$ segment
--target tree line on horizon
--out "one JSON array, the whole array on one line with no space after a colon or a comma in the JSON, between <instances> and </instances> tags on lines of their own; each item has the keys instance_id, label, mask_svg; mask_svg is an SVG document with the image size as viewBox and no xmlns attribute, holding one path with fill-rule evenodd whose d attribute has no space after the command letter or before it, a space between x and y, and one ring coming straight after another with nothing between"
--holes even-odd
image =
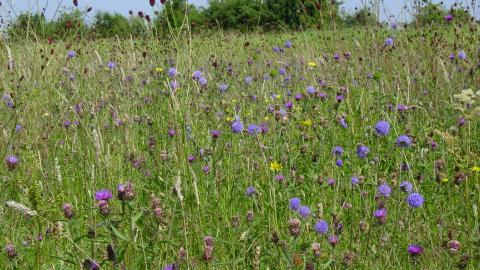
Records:
<instances>
[{"instance_id":1,"label":"tree line on horizon","mask_svg":"<svg viewBox=\"0 0 480 270\"><path fill-rule=\"evenodd\" d=\"M6 26L6 33L10 38L22 37L29 35L44 39L62 38L66 35L88 35L94 37L114 37L127 38L131 36L141 36L153 34L161 35L170 33L178 28L187 26L194 32L203 29L218 29L240 31L265 31L294 30L314 28L323 29L362 26L372 26L381 25L376 14L366 7L358 9L352 14L341 12L340 8L341 2L329 0L304 0L300 1L284 0L210 0L208 7L198 7L183 0L162 1L162 9L155 11L153 18L141 11L130 11L127 17L117 13L103 12L97 12L90 24L86 22L87 15L93 11L91 7L84 10L77 8L61 11L55 19L47 20L43 13L32 14L24 13L18 16ZM476 23L475 19L470 14L468 8L464 8L456 4L446 11L440 4L434 4L426 0L423 5L418 6L410 24L418 26L435 25L441 25L453 20L459 23ZM78 1L74 1L74 5L78 7Z\"/></svg>"}]
</instances>

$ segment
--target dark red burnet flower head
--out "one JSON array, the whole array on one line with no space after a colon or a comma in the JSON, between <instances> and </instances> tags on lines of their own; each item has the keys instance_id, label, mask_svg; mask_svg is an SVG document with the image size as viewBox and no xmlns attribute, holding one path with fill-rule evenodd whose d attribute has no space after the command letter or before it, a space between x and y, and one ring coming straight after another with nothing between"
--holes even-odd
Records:
<instances>
[{"instance_id":1,"label":"dark red burnet flower head","mask_svg":"<svg viewBox=\"0 0 480 270\"><path fill-rule=\"evenodd\" d=\"M73 0L73 3L76 8L78 5L78 0Z\"/></svg>"},{"instance_id":2,"label":"dark red burnet flower head","mask_svg":"<svg viewBox=\"0 0 480 270\"><path fill-rule=\"evenodd\" d=\"M149 0L150 5L153 7L155 4L155 0Z\"/></svg>"},{"instance_id":3,"label":"dark red burnet flower head","mask_svg":"<svg viewBox=\"0 0 480 270\"><path fill-rule=\"evenodd\" d=\"M167 1L168 0L160 0L161 4L165 4Z\"/></svg>"}]
</instances>

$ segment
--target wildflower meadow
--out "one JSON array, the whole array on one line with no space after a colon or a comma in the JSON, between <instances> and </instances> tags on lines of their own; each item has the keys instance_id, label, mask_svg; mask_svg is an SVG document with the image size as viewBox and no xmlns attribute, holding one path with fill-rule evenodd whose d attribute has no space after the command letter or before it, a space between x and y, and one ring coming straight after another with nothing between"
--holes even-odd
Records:
<instances>
[{"instance_id":1,"label":"wildflower meadow","mask_svg":"<svg viewBox=\"0 0 480 270\"><path fill-rule=\"evenodd\" d=\"M389 23L360 27L334 27L314 29L245 32L216 29L191 30L186 15L182 27L172 28L163 36L155 35L144 20L149 33L142 36L96 38L74 34L45 40L31 32L20 40L3 37L0 43L0 147L1 153L0 180L0 269L398 269L480 269L480 140L480 34L477 22L459 23L451 13L438 25L400 28ZM159 6L169 1L150 1Z\"/></svg>"}]
</instances>

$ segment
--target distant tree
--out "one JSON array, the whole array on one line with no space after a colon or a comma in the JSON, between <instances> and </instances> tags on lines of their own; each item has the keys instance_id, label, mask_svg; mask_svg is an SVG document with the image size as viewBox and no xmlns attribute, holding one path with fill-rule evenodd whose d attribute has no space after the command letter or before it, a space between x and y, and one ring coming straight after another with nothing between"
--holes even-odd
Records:
<instances>
[{"instance_id":1,"label":"distant tree","mask_svg":"<svg viewBox=\"0 0 480 270\"><path fill-rule=\"evenodd\" d=\"M65 11L60 13L59 17L54 21L49 23L49 27L53 34L54 35L60 37L76 34L77 35L82 35L86 33L90 29L84 22L84 16L86 15L79 10L76 9L70 12Z\"/></svg>"},{"instance_id":2,"label":"distant tree","mask_svg":"<svg viewBox=\"0 0 480 270\"><path fill-rule=\"evenodd\" d=\"M271 15L266 6L259 0L211 0L209 3L209 7L205 12L207 18L210 25L217 25L223 28L227 29L250 30L254 30L271 20L270 17Z\"/></svg>"},{"instance_id":3,"label":"distant tree","mask_svg":"<svg viewBox=\"0 0 480 270\"><path fill-rule=\"evenodd\" d=\"M340 20L339 13L339 6L342 2L327 0L306 0L298 1L286 0L265 0L265 4L272 15L272 20L275 25L281 25L293 28L306 27L315 27L329 25L337 22Z\"/></svg>"},{"instance_id":4,"label":"distant tree","mask_svg":"<svg viewBox=\"0 0 480 270\"><path fill-rule=\"evenodd\" d=\"M129 20L125 17L117 13L113 14L106 12L100 12L95 15L95 19L93 24L93 28L95 29L96 34L100 37L114 37L112 36L127 37L131 35L132 29Z\"/></svg>"},{"instance_id":5,"label":"distant tree","mask_svg":"<svg viewBox=\"0 0 480 270\"><path fill-rule=\"evenodd\" d=\"M203 24L205 21L205 14L203 10L198 8L192 4L188 4L186 0L172 0L165 3L164 8L156 18L155 24L160 31L168 31L169 28L177 28L182 26L182 24L186 23L186 17L188 17L188 23L192 26Z\"/></svg>"},{"instance_id":6,"label":"distant tree","mask_svg":"<svg viewBox=\"0 0 480 270\"><path fill-rule=\"evenodd\" d=\"M27 35L35 35L41 38L45 38L49 33L49 25L46 20L43 14L38 14L25 13L21 14L14 20L13 20L7 30L8 35L11 37L24 37Z\"/></svg>"},{"instance_id":7,"label":"distant tree","mask_svg":"<svg viewBox=\"0 0 480 270\"><path fill-rule=\"evenodd\" d=\"M357 11L353 14L345 14L343 19L346 26L356 26L375 25L378 21L378 19L376 15L369 9L365 7Z\"/></svg>"}]
</instances>

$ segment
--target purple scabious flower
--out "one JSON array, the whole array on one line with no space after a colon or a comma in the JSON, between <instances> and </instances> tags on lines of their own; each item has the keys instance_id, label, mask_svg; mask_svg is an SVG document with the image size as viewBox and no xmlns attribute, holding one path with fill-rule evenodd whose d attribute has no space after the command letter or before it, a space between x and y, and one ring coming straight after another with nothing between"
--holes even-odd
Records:
<instances>
[{"instance_id":1,"label":"purple scabious flower","mask_svg":"<svg viewBox=\"0 0 480 270\"><path fill-rule=\"evenodd\" d=\"M254 124L250 124L247 129L247 132L252 135L254 135L261 132L260 127Z\"/></svg>"},{"instance_id":2,"label":"purple scabious flower","mask_svg":"<svg viewBox=\"0 0 480 270\"><path fill-rule=\"evenodd\" d=\"M343 164L343 160L339 159L337 161L336 159L336 164L338 167L342 167L344 163Z\"/></svg>"},{"instance_id":3,"label":"purple scabious flower","mask_svg":"<svg viewBox=\"0 0 480 270\"><path fill-rule=\"evenodd\" d=\"M197 159L196 158L194 155L189 155L187 158L188 162L192 163L193 162Z\"/></svg>"},{"instance_id":4,"label":"purple scabious flower","mask_svg":"<svg viewBox=\"0 0 480 270\"><path fill-rule=\"evenodd\" d=\"M168 76L172 77L173 79L173 77L177 76L178 73L176 68L174 67L170 67L172 68L169 68L168 72Z\"/></svg>"},{"instance_id":5,"label":"purple scabious flower","mask_svg":"<svg viewBox=\"0 0 480 270\"><path fill-rule=\"evenodd\" d=\"M278 46L274 46L273 49L274 52L279 53L280 52L280 48Z\"/></svg>"},{"instance_id":6,"label":"purple scabious flower","mask_svg":"<svg viewBox=\"0 0 480 270\"><path fill-rule=\"evenodd\" d=\"M407 249L408 253L412 255L420 255L422 254L424 250L422 246L415 244L410 244Z\"/></svg>"},{"instance_id":7,"label":"purple scabious flower","mask_svg":"<svg viewBox=\"0 0 480 270\"><path fill-rule=\"evenodd\" d=\"M297 95L296 93L294 97L296 101L298 101L302 99L303 97L304 96L300 93L297 93Z\"/></svg>"},{"instance_id":8,"label":"purple scabious flower","mask_svg":"<svg viewBox=\"0 0 480 270\"><path fill-rule=\"evenodd\" d=\"M344 149L340 146L335 146L332 151L332 152L335 156L340 157L343 155L344 151Z\"/></svg>"},{"instance_id":9,"label":"purple scabious flower","mask_svg":"<svg viewBox=\"0 0 480 270\"><path fill-rule=\"evenodd\" d=\"M244 129L244 127L243 123L239 120L234 120L236 121L233 121L231 125L231 129L233 133L242 133Z\"/></svg>"},{"instance_id":10,"label":"purple scabious flower","mask_svg":"<svg viewBox=\"0 0 480 270\"><path fill-rule=\"evenodd\" d=\"M290 209L295 211L299 209L301 205L301 200L297 197L293 197L295 198L291 198L289 202L289 207Z\"/></svg>"},{"instance_id":11,"label":"purple scabious flower","mask_svg":"<svg viewBox=\"0 0 480 270\"><path fill-rule=\"evenodd\" d=\"M348 125L345 118L343 117L341 117L339 121L340 125L344 128L348 128Z\"/></svg>"},{"instance_id":12,"label":"purple scabious flower","mask_svg":"<svg viewBox=\"0 0 480 270\"><path fill-rule=\"evenodd\" d=\"M391 193L392 190L391 189L387 184L383 184L381 185L377 188L378 194L384 197L389 197Z\"/></svg>"},{"instance_id":13,"label":"purple scabious flower","mask_svg":"<svg viewBox=\"0 0 480 270\"><path fill-rule=\"evenodd\" d=\"M455 54L456 53L452 53L449 55L449 59L453 61L456 57Z\"/></svg>"},{"instance_id":14,"label":"purple scabious flower","mask_svg":"<svg viewBox=\"0 0 480 270\"><path fill-rule=\"evenodd\" d=\"M72 58L76 56L76 52L72 50L71 50L67 52L67 56L70 58Z\"/></svg>"},{"instance_id":15,"label":"purple scabious flower","mask_svg":"<svg viewBox=\"0 0 480 270\"><path fill-rule=\"evenodd\" d=\"M307 93L309 94L313 94L317 91L316 90L314 86L308 86L306 89Z\"/></svg>"},{"instance_id":16,"label":"purple scabious flower","mask_svg":"<svg viewBox=\"0 0 480 270\"><path fill-rule=\"evenodd\" d=\"M198 80L198 81L200 85L204 87L206 86L208 82L206 78L202 77Z\"/></svg>"},{"instance_id":17,"label":"purple scabious flower","mask_svg":"<svg viewBox=\"0 0 480 270\"><path fill-rule=\"evenodd\" d=\"M400 189L403 191L408 192L406 193L411 193L413 189L413 185L408 181L403 181L400 185Z\"/></svg>"},{"instance_id":18,"label":"purple scabious flower","mask_svg":"<svg viewBox=\"0 0 480 270\"><path fill-rule=\"evenodd\" d=\"M246 76L244 80L245 84L250 85L251 85L253 81L253 77L249 76Z\"/></svg>"},{"instance_id":19,"label":"purple scabious flower","mask_svg":"<svg viewBox=\"0 0 480 270\"><path fill-rule=\"evenodd\" d=\"M359 145L356 152L357 152L358 157L362 158L366 158L370 151L368 147L363 145Z\"/></svg>"},{"instance_id":20,"label":"purple scabious flower","mask_svg":"<svg viewBox=\"0 0 480 270\"><path fill-rule=\"evenodd\" d=\"M351 178L351 182L352 186L359 184L359 180L356 176L352 176Z\"/></svg>"},{"instance_id":21,"label":"purple scabious flower","mask_svg":"<svg viewBox=\"0 0 480 270\"><path fill-rule=\"evenodd\" d=\"M328 227L329 229L328 223L324 220L318 220L315 225L314 227L315 231L319 234L326 234L328 231Z\"/></svg>"},{"instance_id":22,"label":"purple scabious flower","mask_svg":"<svg viewBox=\"0 0 480 270\"><path fill-rule=\"evenodd\" d=\"M227 90L228 90L229 85L224 83L221 83L218 88L221 94L222 93L223 93Z\"/></svg>"},{"instance_id":23,"label":"purple scabious flower","mask_svg":"<svg viewBox=\"0 0 480 270\"><path fill-rule=\"evenodd\" d=\"M330 186L334 186L336 182L337 181L333 178L329 178L327 181L327 184Z\"/></svg>"},{"instance_id":24,"label":"purple scabious flower","mask_svg":"<svg viewBox=\"0 0 480 270\"><path fill-rule=\"evenodd\" d=\"M291 48L292 46L292 41L288 40L287 41L286 40L284 44L285 48Z\"/></svg>"},{"instance_id":25,"label":"purple scabious flower","mask_svg":"<svg viewBox=\"0 0 480 270\"><path fill-rule=\"evenodd\" d=\"M15 169L18 164L18 158L15 156L12 155L8 156L5 160L5 162L9 170L11 170Z\"/></svg>"},{"instance_id":26,"label":"purple scabious flower","mask_svg":"<svg viewBox=\"0 0 480 270\"><path fill-rule=\"evenodd\" d=\"M463 50L458 53L458 58L462 60L465 60L467 57L466 52L465 54L465 50L464 52Z\"/></svg>"},{"instance_id":27,"label":"purple scabious flower","mask_svg":"<svg viewBox=\"0 0 480 270\"><path fill-rule=\"evenodd\" d=\"M192 76L192 79L195 80L200 80L198 79L202 78L202 72L198 70L194 71L194 72Z\"/></svg>"},{"instance_id":28,"label":"purple scabious flower","mask_svg":"<svg viewBox=\"0 0 480 270\"><path fill-rule=\"evenodd\" d=\"M422 206L424 202L424 199L422 195L418 193L412 193L408 195L406 199L407 203L413 208L417 208Z\"/></svg>"},{"instance_id":29,"label":"purple scabious flower","mask_svg":"<svg viewBox=\"0 0 480 270\"><path fill-rule=\"evenodd\" d=\"M390 38L386 38L384 42L385 46L393 46L394 42L393 38L389 37Z\"/></svg>"},{"instance_id":30,"label":"purple scabious flower","mask_svg":"<svg viewBox=\"0 0 480 270\"><path fill-rule=\"evenodd\" d=\"M309 207L307 206L300 206L297 211L299 215L303 218L307 218L310 214L310 212L311 212Z\"/></svg>"},{"instance_id":31,"label":"purple scabious flower","mask_svg":"<svg viewBox=\"0 0 480 270\"><path fill-rule=\"evenodd\" d=\"M95 199L99 201L107 201L113 197L111 190L107 189L103 189L98 191L97 191L95 195Z\"/></svg>"},{"instance_id":32,"label":"purple scabious flower","mask_svg":"<svg viewBox=\"0 0 480 270\"><path fill-rule=\"evenodd\" d=\"M380 121L376 123L375 127L375 131L378 136L386 136L389 132L390 126L389 122L385 121Z\"/></svg>"},{"instance_id":33,"label":"purple scabious flower","mask_svg":"<svg viewBox=\"0 0 480 270\"><path fill-rule=\"evenodd\" d=\"M246 196L251 197L255 195L256 194L256 190L253 186L249 186L248 188L247 186L246 193L245 191Z\"/></svg>"},{"instance_id":34,"label":"purple scabious flower","mask_svg":"<svg viewBox=\"0 0 480 270\"><path fill-rule=\"evenodd\" d=\"M116 66L117 65L113 62L111 61L107 64L107 68L112 69L114 69Z\"/></svg>"},{"instance_id":35,"label":"purple scabious flower","mask_svg":"<svg viewBox=\"0 0 480 270\"><path fill-rule=\"evenodd\" d=\"M406 112L404 111L408 110L408 106L403 104L398 104L397 106L397 110L400 112Z\"/></svg>"},{"instance_id":36,"label":"purple scabious flower","mask_svg":"<svg viewBox=\"0 0 480 270\"><path fill-rule=\"evenodd\" d=\"M410 137L406 135L401 135L397 138L396 142L396 146L399 147L405 148L410 146L412 143L412 141Z\"/></svg>"},{"instance_id":37,"label":"purple scabious flower","mask_svg":"<svg viewBox=\"0 0 480 270\"><path fill-rule=\"evenodd\" d=\"M170 83L170 87L174 90L178 88L178 84L177 81L171 81Z\"/></svg>"},{"instance_id":38,"label":"purple scabious flower","mask_svg":"<svg viewBox=\"0 0 480 270\"><path fill-rule=\"evenodd\" d=\"M337 53L335 53L333 57L333 58L335 61L339 61L340 59L340 55Z\"/></svg>"},{"instance_id":39,"label":"purple scabious flower","mask_svg":"<svg viewBox=\"0 0 480 270\"><path fill-rule=\"evenodd\" d=\"M283 76L284 75L286 74L286 69L284 68L280 68L279 70L279 74Z\"/></svg>"}]
</instances>

